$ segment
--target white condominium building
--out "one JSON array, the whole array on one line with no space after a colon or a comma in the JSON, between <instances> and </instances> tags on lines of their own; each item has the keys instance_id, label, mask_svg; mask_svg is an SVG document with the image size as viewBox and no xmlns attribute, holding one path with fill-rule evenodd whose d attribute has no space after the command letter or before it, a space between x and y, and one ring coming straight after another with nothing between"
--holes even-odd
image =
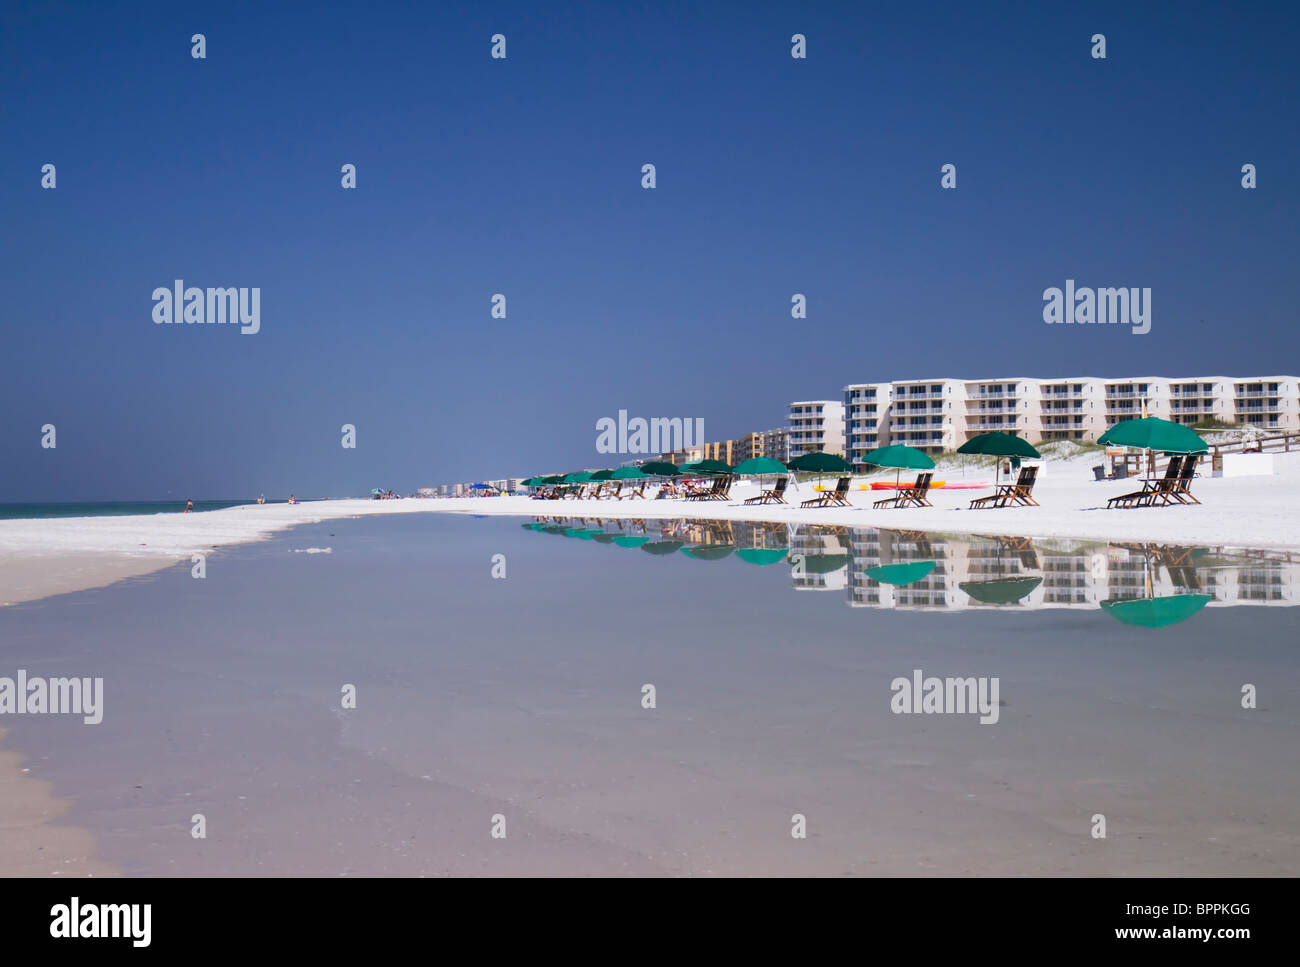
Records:
<instances>
[{"instance_id":1,"label":"white condominium building","mask_svg":"<svg viewBox=\"0 0 1300 967\"><path fill-rule=\"evenodd\" d=\"M1264 432L1300 432L1300 380L1293 376L1230 377L1206 376L1177 378L1139 377L1116 379L1085 377L1050 379L1011 377L973 380L937 379L854 384L844 388L844 435L847 459L858 463L868 449L901 443L933 452L953 450L978 433L1001 431L1035 442L1054 439L1095 440L1118 421L1149 415L1191 425L1252 426Z\"/></svg>"},{"instance_id":2,"label":"white condominium building","mask_svg":"<svg viewBox=\"0 0 1300 967\"><path fill-rule=\"evenodd\" d=\"M789 455L792 459L805 453L821 451L844 455L844 403L840 401L821 400L789 403Z\"/></svg>"}]
</instances>

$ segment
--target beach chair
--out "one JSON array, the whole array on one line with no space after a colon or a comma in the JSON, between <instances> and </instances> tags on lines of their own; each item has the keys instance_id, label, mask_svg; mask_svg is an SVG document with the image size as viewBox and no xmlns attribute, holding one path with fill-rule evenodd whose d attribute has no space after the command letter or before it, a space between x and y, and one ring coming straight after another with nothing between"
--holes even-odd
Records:
<instances>
[{"instance_id":1,"label":"beach chair","mask_svg":"<svg viewBox=\"0 0 1300 967\"><path fill-rule=\"evenodd\" d=\"M707 490L686 495L686 499L691 500L703 500L726 499L725 494L727 487L729 487L729 477L724 475L716 477L712 488Z\"/></svg>"},{"instance_id":2,"label":"beach chair","mask_svg":"<svg viewBox=\"0 0 1300 967\"><path fill-rule=\"evenodd\" d=\"M801 502L801 507L850 506L847 496L851 479L850 477L842 477L838 479L836 488L832 491L827 491L813 498Z\"/></svg>"},{"instance_id":3,"label":"beach chair","mask_svg":"<svg viewBox=\"0 0 1300 967\"><path fill-rule=\"evenodd\" d=\"M759 496L753 497L744 501L745 504L785 503L784 494L788 485L788 477L778 477L773 488L769 490L761 492Z\"/></svg>"},{"instance_id":4,"label":"beach chair","mask_svg":"<svg viewBox=\"0 0 1300 967\"><path fill-rule=\"evenodd\" d=\"M1172 498L1181 503L1202 503L1190 491L1190 484L1195 475L1195 470L1200 456L1193 454L1184 457L1183 466L1176 480L1165 497L1165 502Z\"/></svg>"},{"instance_id":5,"label":"beach chair","mask_svg":"<svg viewBox=\"0 0 1300 967\"><path fill-rule=\"evenodd\" d=\"M1157 498L1167 503L1169 491L1177 485L1184 459L1178 455L1171 458L1164 477L1154 480L1147 480L1141 490L1110 498L1107 502L1107 509L1119 507L1150 506ZM1194 463L1195 457L1186 458Z\"/></svg>"},{"instance_id":6,"label":"beach chair","mask_svg":"<svg viewBox=\"0 0 1300 967\"><path fill-rule=\"evenodd\" d=\"M1037 466L1022 467L1015 482L998 486L993 494L980 497L970 501L970 509L981 509L988 506L1003 507L1016 503L1028 506L1039 506L1032 493L1038 470Z\"/></svg>"},{"instance_id":7,"label":"beach chair","mask_svg":"<svg viewBox=\"0 0 1300 967\"><path fill-rule=\"evenodd\" d=\"M919 475L911 487L898 491L895 495L874 502L872 507L881 507L892 505L896 507L911 506L932 506L927 496L934 473L925 473Z\"/></svg>"},{"instance_id":8,"label":"beach chair","mask_svg":"<svg viewBox=\"0 0 1300 967\"><path fill-rule=\"evenodd\" d=\"M638 487L625 494L621 490L621 485L619 491L614 495L620 500L634 498L643 498L646 485L643 481Z\"/></svg>"}]
</instances>

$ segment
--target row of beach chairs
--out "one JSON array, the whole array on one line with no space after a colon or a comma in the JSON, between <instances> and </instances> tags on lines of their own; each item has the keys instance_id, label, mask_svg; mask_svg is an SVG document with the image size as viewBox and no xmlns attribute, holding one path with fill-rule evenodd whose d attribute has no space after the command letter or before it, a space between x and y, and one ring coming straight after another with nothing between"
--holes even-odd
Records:
<instances>
[{"instance_id":1,"label":"row of beach chairs","mask_svg":"<svg viewBox=\"0 0 1300 967\"><path fill-rule=\"evenodd\" d=\"M532 499L545 500L576 499L615 499L620 500L632 498L644 497L646 484L642 483L633 489L623 492L623 483L620 481L611 483L602 482L586 485L577 484L557 486L540 490L532 495Z\"/></svg>"},{"instance_id":2,"label":"row of beach chairs","mask_svg":"<svg viewBox=\"0 0 1300 967\"><path fill-rule=\"evenodd\" d=\"M1142 490L1108 499L1107 508L1164 505L1174 502L1186 504L1201 502L1190 492L1190 483L1195 476L1199 457L1195 454L1171 457L1164 477L1145 482ZM994 493L972 499L970 509L1013 506L1040 506L1032 495L1039 468L1035 466L1022 467L1015 482L998 486ZM534 494L533 499L621 499L644 497L645 482L624 494L622 482L602 483L587 485L556 486ZM921 473L911 486L901 489L894 495L874 501L873 507L933 507L928 497L934 473ZM835 488L801 502L800 507L851 506L848 497L851 477L840 477ZM710 490L684 495L687 500L729 500L732 477L727 474L716 477ZM778 477L773 487L745 500L745 504L785 504L788 477Z\"/></svg>"}]
</instances>

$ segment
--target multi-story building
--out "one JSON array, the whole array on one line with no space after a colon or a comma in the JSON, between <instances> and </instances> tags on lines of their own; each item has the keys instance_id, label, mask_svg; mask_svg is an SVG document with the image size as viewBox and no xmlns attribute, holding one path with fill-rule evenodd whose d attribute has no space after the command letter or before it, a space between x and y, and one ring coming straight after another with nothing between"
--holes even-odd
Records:
<instances>
[{"instance_id":1,"label":"multi-story building","mask_svg":"<svg viewBox=\"0 0 1300 967\"><path fill-rule=\"evenodd\" d=\"M887 383L853 385L845 388L844 395L845 431L845 458L852 463L861 463L864 452L883 445L888 438L888 420L893 386Z\"/></svg>"},{"instance_id":2,"label":"multi-story building","mask_svg":"<svg viewBox=\"0 0 1300 967\"><path fill-rule=\"evenodd\" d=\"M888 441L881 441L881 445L902 444L935 453L955 449L965 441L965 382L954 379L895 381L892 385L892 399L887 422Z\"/></svg>"},{"instance_id":3,"label":"multi-story building","mask_svg":"<svg viewBox=\"0 0 1300 967\"><path fill-rule=\"evenodd\" d=\"M789 454L792 459L809 452L824 452L842 455L844 450L844 405L842 401L823 400L794 402L789 404Z\"/></svg>"},{"instance_id":4,"label":"multi-story building","mask_svg":"<svg viewBox=\"0 0 1300 967\"><path fill-rule=\"evenodd\" d=\"M977 380L939 379L853 384L844 388L845 432L849 460L859 464L867 449L902 443L935 453L954 449L980 433L1000 431L1035 442L1059 439L1094 441L1117 422L1144 416L1156 416L1189 425L1222 425L1250 426L1273 432L1300 432L1300 379L1288 376L1242 378L1217 376L1176 378L1137 377L1114 380L1095 377L1075 377L1046 380L1024 377Z\"/></svg>"}]
</instances>

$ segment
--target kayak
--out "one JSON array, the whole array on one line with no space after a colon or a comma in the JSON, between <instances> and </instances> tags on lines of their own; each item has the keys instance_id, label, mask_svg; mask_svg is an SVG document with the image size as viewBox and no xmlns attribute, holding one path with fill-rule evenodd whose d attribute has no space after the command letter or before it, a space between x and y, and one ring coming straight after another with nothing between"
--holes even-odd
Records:
<instances>
[{"instance_id":1,"label":"kayak","mask_svg":"<svg viewBox=\"0 0 1300 967\"><path fill-rule=\"evenodd\" d=\"M949 482L940 480L931 482L930 489L946 489L950 490L963 489L988 489L994 485L990 482ZM902 481L898 482L873 482L870 486L872 490L882 490L911 489L915 483L911 481Z\"/></svg>"}]
</instances>

